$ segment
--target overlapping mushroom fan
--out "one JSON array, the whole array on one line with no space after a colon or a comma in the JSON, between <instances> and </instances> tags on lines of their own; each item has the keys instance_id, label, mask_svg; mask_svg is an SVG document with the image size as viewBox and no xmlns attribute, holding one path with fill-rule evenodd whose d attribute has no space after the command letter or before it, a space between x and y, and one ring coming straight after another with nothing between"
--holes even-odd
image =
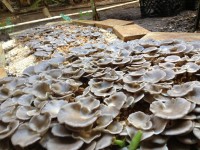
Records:
<instances>
[{"instance_id":1,"label":"overlapping mushroom fan","mask_svg":"<svg viewBox=\"0 0 200 150\"><path fill-rule=\"evenodd\" d=\"M0 80L0 149L12 147L38 147L50 150L84 150L117 149L112 144L113 136L121 139L125 138L128 144L138 130L142 130L143 134L140 148L141 150L152 149L166 150L167 149L191 149L199 147L200 135L200 124L199 120L200 110L200 84L199 80L200 48L200 44L196 42L187 42L176 40L162 41L162 42L150 40L145 41L139 40L131 41L126 43L119 41L105 44L100 42L86 47L83 46L72 48L66 57L62 53L54 58L40 62L38 65L27 68L21 77L8 77Z\"/></svg>"}]
</instances>

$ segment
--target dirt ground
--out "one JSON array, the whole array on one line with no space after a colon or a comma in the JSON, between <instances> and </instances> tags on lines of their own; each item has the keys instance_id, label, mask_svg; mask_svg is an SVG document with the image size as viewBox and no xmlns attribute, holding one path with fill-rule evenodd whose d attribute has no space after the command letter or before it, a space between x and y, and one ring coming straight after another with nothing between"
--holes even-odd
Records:
<instances>
[{"instance_id":1,"label":"dirt ground","mask_svg":"<svg viewBox=\"0 0 200 150\"><path fill-rule=\"evenodd\" d=\"M140 8L135 8L131 5L125 5L127 6L119 7L99 12L100 16L100 19L103 20L112 18L114 19L129 20L133 21L138 24L151 31L158 32L193 32L196 13L195 11L184 11L177 15L178 16L166 17L159 17L143 18L141 17ZM15 23L24 22L36 19L40 19L42 17L42 13L34 12L35 13L24 14L19 16L18 15ZM52 11L52 16L55 16L60 14L61 13L67 14L77 12L88 10L90 10L90 8L82 8L78 9L68 10L64 11ZM84 16L83 19L92 19L90 14L90 16ZM72 19L80 19L80 15L76 17L72 17ZM102 8L102 6L100 6L96 8Z\"/></svg>"},{"instance_id":2,"label":"dirt ground","mask_svg":"<svg viewBox=\"0 0 200 150\"><path fill-rule=\"evenodd\" d=\"M147 29L151 31L162 32L193 32L194 26L195 21L196 11L191 11L187 10L182 12L176 16L168 17L157 17L145 18L141 18L140 8L131 8L128 6L125 7L112 9L101 12L100 11L101 20L103 20L111 18L116 19L131 20Z\"/></svg>"}]
</instances>

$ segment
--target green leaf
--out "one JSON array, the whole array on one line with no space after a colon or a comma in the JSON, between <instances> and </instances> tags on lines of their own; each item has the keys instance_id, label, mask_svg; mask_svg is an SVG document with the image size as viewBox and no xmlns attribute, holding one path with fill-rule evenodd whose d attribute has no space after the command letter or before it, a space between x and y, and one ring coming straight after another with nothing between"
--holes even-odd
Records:
<instances>
[{"instance_id":1,"label":"green leaf","mask_svg":"<svg viewBox=\"0 0 200 150\"><path fill-rule=\"evenodd\" d=\"M143 134L141 130L139 130L132 139L132 140L129 146L129 150L136 150L139 145L141 141L142 136Z\"/></svg>"},{"instance_id":2,"label":"green leaf","mask_svg":"<svg viewBox=\"0 0 200 150\"><path fill-rule=\"evenodd\" d=\"M125 139L123 140L114 139L113 144L119 146L121 148L125 147L126 146L126 142Z\"/></svg>"}]
</instances>

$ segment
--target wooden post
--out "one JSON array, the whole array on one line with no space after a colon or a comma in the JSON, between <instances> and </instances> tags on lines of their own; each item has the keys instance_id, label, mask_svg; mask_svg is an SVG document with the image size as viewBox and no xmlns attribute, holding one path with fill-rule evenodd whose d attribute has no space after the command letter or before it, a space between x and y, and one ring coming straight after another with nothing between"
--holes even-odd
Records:
<instances>
[{"instance_id":1,"label":"wooden post","mask_svg":"<svg viewBox=\"0 0 200 150\"><path fill-rule=\"evenodd\" d=\"M1 0L1 1L11 13L14 13L15 12L13 8L8 1L9 0Z\"/></svg>"},{"instance_id":2,"label":"wooden post","mask_svg":"<svg viewBox=\"0 0 200 150\"><path fill-rule=\"evenodd\" d=\"M47 3L46 0L42 0L44 6L43 11L43 13L46 17L50 18L51 16L50 11L49 13L49 8Z\"/></svg>"},{"instance_id":3,"label":"wooden post","mask_svg":"<svg viewBox=\"0 0 200 150\"><path fill-rule=\"evenodd\" d=\"M96 9L95 0L90 0L92 10L93 20L98 20L96 21L100 20L99 15Z\"/></svg>"},{"instance_id":4,"label":"wooden post","mask_svg":"<svg viewBox=\"0 0 200 150\"><path fill-rule=\"evenodd\" d=\"M195 23L195 27L194 31L198 30L199 26L200 16L200 0L199 1L198 8L197 15Z\"/></svg>"}]
</instances>

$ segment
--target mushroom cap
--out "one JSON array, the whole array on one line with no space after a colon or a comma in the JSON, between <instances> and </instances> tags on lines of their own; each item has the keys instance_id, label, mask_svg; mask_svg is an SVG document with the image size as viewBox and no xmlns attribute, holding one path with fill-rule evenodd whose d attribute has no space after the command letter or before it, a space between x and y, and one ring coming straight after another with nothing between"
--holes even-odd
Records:
<instances>
[{"instance_id":1,"label":"mushroom cap","mask_svg":"<svg viewBox=\"0 0 200 150\"><path fill-rule=\"evenodd\" d=\"M16 112L16 117L21 120L29 120L31 117L30 113L34 111L34 112L38 113L35 111L37 111L36 108L29 106L19 106Z\"/></svg>"},{"instance_id":2,"label":"mushroom cap","mask_svg":"<svg viewBox=\"0 0 200 150\"><path fill-rule=\"evenodd\" d=\"M57 124L53 126L51 130L51 132L54 136L59 137L71 137L72 134L71 133L68 129L67 131L67 127L66 129L65 126L61 124Z\"/></svg>"},{"instance_id":3,"label":"mushroom cap","mask_svg":"<svg viewBox=\"0 0 200 150\"><path fill-rule=\"evenodd\" d=\"M135 136L134 135L138 132L138 129L133 126L127 125L126 128L128 134L131 139ZM142 130L143 134L142 135L141 141L142 139L142 141L154 135L154 131L152 130Z\"/></svg>"},{"instance_id":4,"label":"mushroom cap","mask_svg":"<svg viewBox=\"0 0 200 150\"><path fill-rule=\"evenodd\" d=\"M132 76L129 74L125 75L123 78L123 82L126 83L130 83L128 84L132 83L137 82L135 83L140 83L144 81L144 80L143 76L138 75L140 76Z\"/></svg>"},{"instance_id":5,"label":"mushroom cap","mask_svg":"<svg viewBox=\"0 0 200 150\"><path fill-rule=\"evenodd\" d=\"M146 85L145 83L144 91L147 92L148 92L152 95L160 94L162 91L162 87L160 85L156 84L147 83Z\"/></svg>"},{"instance_id":6,"label":"mushroom cap","mask_svg":"<svg viewBox=\"0 0 200 150\"><path fill-rule=\"evenodd\" d=\"M154 69L154 70L149 71L144 74L144 81L147 82L152 83L156 83L160 81L165 78L166 74L163 70L158 69Z\"/></svg>"},{"instance_id":7,"label":"mushroom cap","mask_svg":"<svg viewBox=\"0 0 200 150\"><path fill-rule=\"evenodd\" d=\"M30 145L41 139L40 134L36 132L31 130L28 126L27 124L23 124L21 125L20 125L16 132L12 135L11 140L12 144L14 145L18 145L22 147L25 147Z\"/></svg>"},{"instance_id":8,"label":"mushroom cap","mask_svg":"<svg viewBox=\"0 0 200 150\"><path fill-rule=\"evenodd\" d=\"M63 82L57 82L51 85L51 89L54 93L62 96L71 94L72 92L76 90L76 87L74 87L71 85L67 83Z\"/></svg>"},{"instance_id":9,"label":"mushroom cap","mask_svg":"<svg viewBox=\"0 0 200 150\"><path fill-rule=\"evenodd\" d=\"M123 127L122 123L115 121L114 121L105 129L103 130L106 132L112 134L120 134L122 132L123 128Z\"/></svg>"},{"instance_id":10,"label":"mushroom cap","mask_svg":"<svg viewBox=\"0 0 200 150\"><path fill-rule=\"evenodd\" d=\"M161 80L166 81L171 80L175 78L176 74L175 74L174 70L173 70L169 68L163 70L166 74L166 76Z\"/></svg>"},{"instance_id":11,"label":"mushroom cap","mask_svg":"<svg viewBox=\"0 0 200 150\"><path fill-rule=\"evenodd\" d=\"M124 89L129 92L134 93L141 91L144 87L146 85L144 83L138 84L140 83L133 83L127 84L128 83L124 84L123 89Z\"/></svg>"},{"instance_id":12,"label":"mushroom cap","mask_svg":"<svg viewBox=\"0 0 200 150\"><path fill-rule=\"evenodd\" d=\"M193 134L197 137L196 138L200 140L200 129L198 128L194 128L193 130Z\"/></svg>"},{"instance_id":13,"label":"mushroom cap","mask_svg":"<svg viewBox=\"0 0 200 150\"><path fill-rule=\"evenodd\" d=\"M152 129L154 130L154 134L157 135L161 134L165 129L167 125L168 121L168 120L160 118L155 116L151 116L151 121L153 126Z\"/></svg>"},{"instance_id":14,"label":"mushroom cap","mask_svg":"<svg viewBox=\"0 0 200 150\"><path fill-rule=\"evenodd\" d=\"M171 99L170 101L166 100L160 101L154 101L150 106L150 111L156 116L165 119L169 119L173 120L175 119L179 119L183 117L189 113L191 105L192 104L185 99L181 98L177 98L175 99ZM175 110L177 111L174 111Z\"/></svg>"},{"instance_id":15,"label":"mushroom cap","mask_svg":"<svg viewBox=\"0 0 200 150\"><path fill-rule=\"evenodd\" d=\"M191 132L191 133L184 135L179 136L177 137L178 141L179 141L184 144L190 145L197 144L199 140L200 139L197 139L195 135Z\"/></svg>"},{"instance_id":16,"label":"mushroom cap","mask_svg":"<svg viewBox=\"0 0 200 150\"><path fill-rule=\"evenodd\" d=\"M200 105L200 97L199 99L200 95L200 86L194 86L192 90L186 95L186 98L187 100L197 104Z\"/></svg>"},{"instance_id":17,"label":"mushroom cap","mask_svg":"<svg viewBox=\"0 0 200 150\"><path fill-rule=\"evenodd\" d=\"M101 132L97 131L92 131L94 130L90 131L87 132L87 131L74 132L72 133L72 137L75 139L79 139L83 141L88 144L90 143L95 139L101 136Z\"/></svg>"},{"instance_id":18,"label":"mushroom cap","mask_svg":"<svg viewBox=\"0 0 200 150\"><path fill-rule=\"evenodd\" d=\"M45 106L41 109L41 113L49 113L51 117L52 118L56 118L58 113L59 113L60 110L62 106L63 106L69 102L62 100L52 100L50 101L44 105Z\"/></svg>"},{"instance_id":19,"label":"mushroom cap","mask_svg":"<svg viewBox=\"0 0 200 150\"><path fill-rule=\"evenodd\" d=\"M19 125L19 121L15 120L17 121L14 121L9 123L5 123L1 121L0 122L0 140L5 139L7 137L8 137L15 132L15 131L18 127Z\"/></svg>"},{"instance_id":20,"label":"mushroom cap","mask_svg":"<svg viewBox=\"0 0 200 150\"><path fill-rule=\"evenodd\" d=\"M148 130L152 128L152 126L151 117L140 111L133 113L129 115L128 119L127 119L130 124L139 129L146 130Z\"/></svg>"},{"instance_id":21,"label":"mushroom cap","mask_svg":"<svg viewBox=\"0 0 200 150\"><path fill-rule=\"evenodd\" d=\"M18 104L22 105L23 106L31 106L32 101L33 103L34 97L32 94L25 94L21 96L20 96L18 100L17 99Z\"/></svg>"},{"instance_id":22,"label":"mushroom cap","mask_svg":"<svg viewBox=\"0 0 200 150\"><path fill-rule=\"evenodd\" d=\"M50 150L56 150L54 149L59 150L77 150L81 148L84 143L82 140L75 140L72 138L63 138L56 137L49 139L47 142L47 149Z\"/></svg>"},{"instance_id":23,"label":"mushroom cap","mask_svg":"<svg viewBox=\"0 0 200 150\"><path fill-rule=\"evenodd\" d=\"M167 91L167 94L172 97L182 97L186 95L193 90L193 87L191 83L189 82L187 83L185 83L181 85L174 85L171 89Z\"/></svg>"},{"instance_id":24,"label":"mushroom cap","mask_svg":"<svg viewBox=\"0 0 200 150\"><path fill-rule=\"evenodd\" d=\"M165 59L166 62L170 62L173 63L181 61L181 60L180 56L174 55L169 55L171 56L167 56Z\"/></svg>"},{"instance_id":25,"label":"mushroom cap","mask_svg":"<svg viewBox=\"0 0 200 150\"><path fill-rule=\"evenodd\" d=\"M46 131L50 127L51 119L50 114L48 113L43 113L45 114L36 115L31 118L29 122L29 128L33 130L34 131L39 132L37 133L42 133Z\"/></svg>"},{"instance_id":26,"label":"mushroom cap","mask_svg":"<svg viewBox=\"0 0 200 150\"><path fill-rule=\"evenodd\" d=\"M105 128L112 123L113 119L113 117L109 115L101 115L101 117L100 115L96 121L96 127L91 130L97 131L95 130L101 130Z\"/></svg>"},{"instance_id":27,"label":"mushroom cap","mask_svg":"<svg viewBox=\"0 0 200 150\"><path fill-rule=\"evenodd\" d=\"M69 126L74 127L86 127L92 124L97 120L99 113L99 111L93 112L92 112L86 108L81 106L81 104L79 103L73 102L75 103L70 103L63 106L60 110L58 114L57 118L60 123L64 123Z\"/></svg>"},{"instance_id":28,"label":"mushroom cap","mask_svg":"<svg viewBox=\"0 0 200 150\"><path fill-rule=\"evenodd\" d=\"M50 88L49 84L45 82L38 82L34 84L33 87L29 87L31 88L27 87L22 90L26 93L31 94L32 94L36 97L42 100L48 99L47 98L48 96L51 91Z\"/></svg>"},{"instance_id":29,"label":"mushroom cap","mask_svg":"<svg viewBox=\"0 0 200 150\"><path fill-rule=\"evenodd\" d=\"M109 134L106 134L102 135L102 136L97 142L95 150L97 150L104 149L112 144L112 142L113 136Z\"/></svg>"},{"instance_id":30,"label":"mushroom cap","mask_svg":"<svg viewBox=\"0 0 200 150\"><path fill-rule=\"evenodd\" d=\"M89 109L89 110L93 110L97 109L100 105L100 101L96 99L94 99L96 98L92 96L88 96L86 97L76 97L76 101L82 105L83 106Z\"/></svg>"},{"instance_id":31,"label":"mushroom cap","mask_svg":"<svg viewBox=\"0 0 200 150\"><path fill-rule=\"evenodd\" d=\"M173 124L170 128L166 128L162 134L165 135L169 136L180 135L188 133L192 131L194 127L194 123L190 120L178 120L174 122L174 126Z\"/></svg>"},{"instance_id":32,"label":"mushroom cap","mask_svg":"<svg viewBox=\"0 0 200 150\"><path fill-rule=\"evenodd\" d=\"M199 65L195 64L197 63L188 62L185 66L183 66L186 70L187 68L187 72L191 73L195 73L196 72L200 69Z\"/></svg>"},{"instance_id":33,"label":"mushroom cap","mask_svg":"<svg viewBox=\"0 0 200 150\"><path fill-rule=\"evenodd\" d=\"M113 117L114 119L120 112L120 110L113 106L109 106L102 104L100 104L101 115L108 115Z\"/></svg>"},{"instance_id":34,"label":"mushroom cap","mask_svg":"<svg viewBox=\"0 0 200 150\"><path fill-rule=\"evenodd\" d=\"M104 101L108 106L112 106L115 107L120 110L124 104L126 100L127 96L122 92L117 92L115 93L109 97L105 99L104 100Z\"/></svg>"}]
</instances>

